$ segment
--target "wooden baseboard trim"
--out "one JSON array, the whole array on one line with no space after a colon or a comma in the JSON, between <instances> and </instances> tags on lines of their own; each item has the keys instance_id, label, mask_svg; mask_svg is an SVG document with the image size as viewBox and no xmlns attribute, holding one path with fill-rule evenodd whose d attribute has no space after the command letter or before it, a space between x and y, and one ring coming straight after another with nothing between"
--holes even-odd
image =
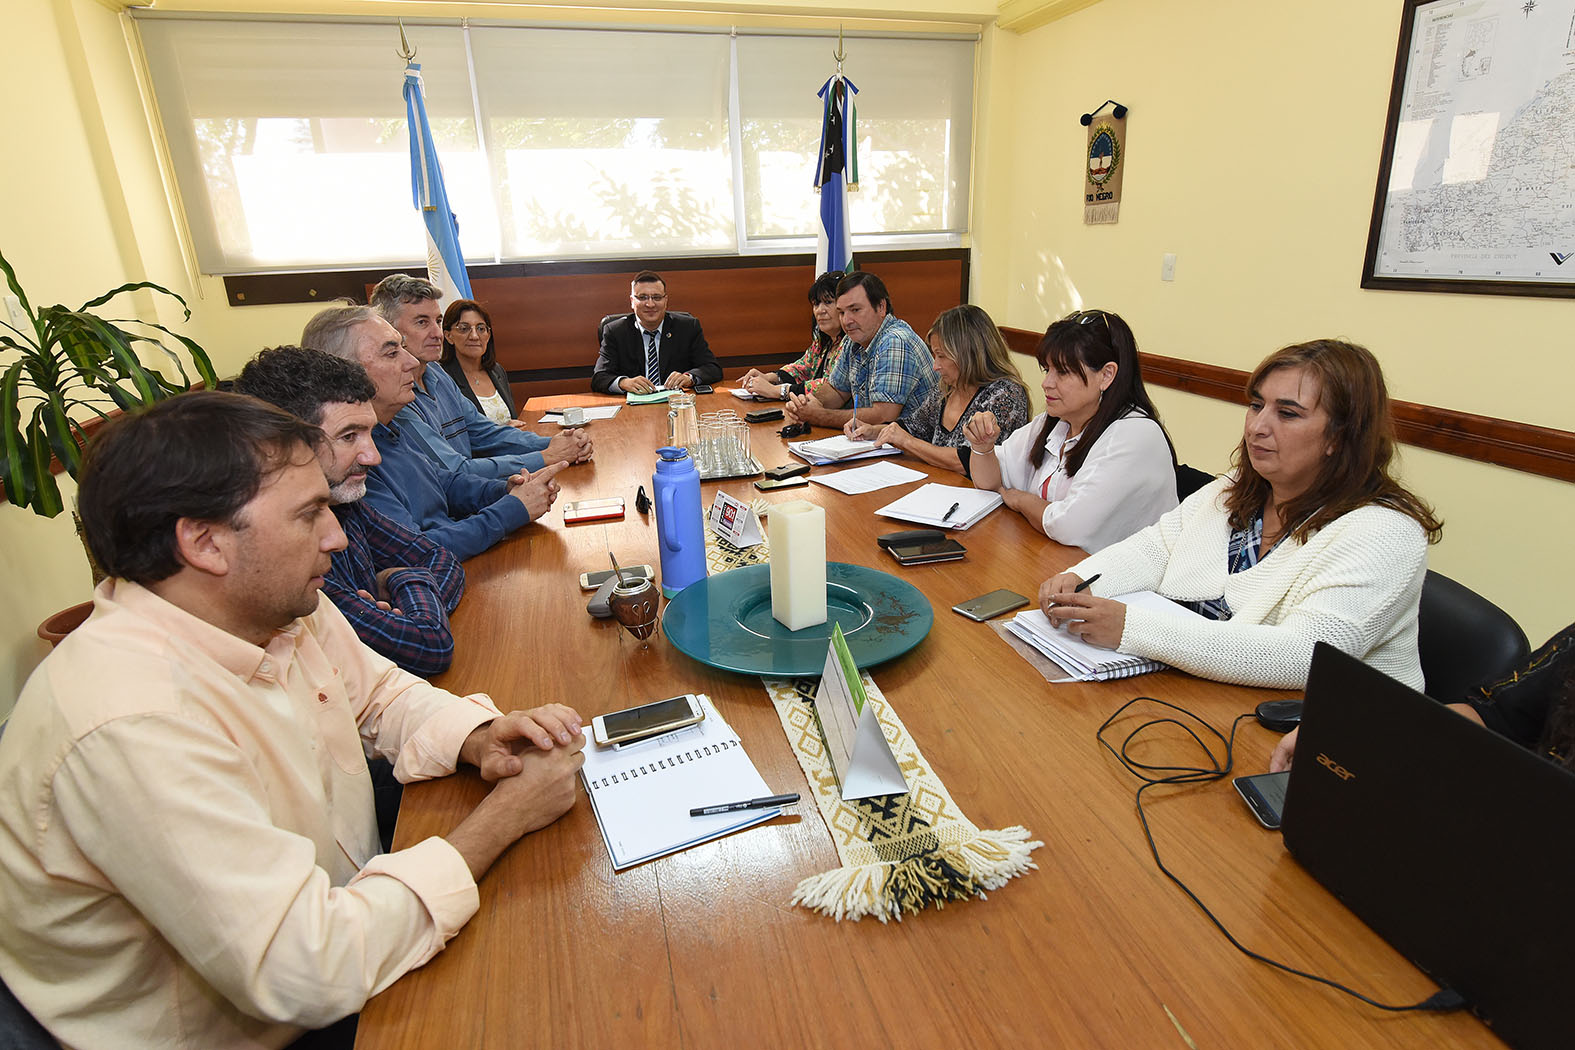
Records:
<instances>
[{"instance_id":1,"label":"wooden baseboard trim","mask_svg":"<svg viewBox=\"0 0 1575 1050\"><path fill-rule=\"evenodd\" d=\"M1393 404L1398 436L1404 443L1433 451L1506 467L1567 482L1575 482L1575 433L1434 406L1396 400ZM1145 382L1241 405L1249 372L1207 363L1145 353L1141 355ZM1010 350L1033 356L1043 334L1004 326L1000 329Z\"/></svg>"}]
</instances>

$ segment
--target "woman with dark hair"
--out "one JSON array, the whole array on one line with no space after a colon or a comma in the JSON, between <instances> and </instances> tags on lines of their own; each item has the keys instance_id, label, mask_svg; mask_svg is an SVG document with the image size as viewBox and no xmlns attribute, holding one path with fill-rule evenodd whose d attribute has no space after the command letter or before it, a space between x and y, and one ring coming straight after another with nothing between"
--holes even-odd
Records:
<instances>
[{"instance_id":1,"label":"woman with dark hair","mask_svg":"<svg viewBox=\"0 0 1575 1050\"><path fill-rule=\"evenodd\" d=\"M786 400L789 393L802 394L813 391L825 382L843 348L844 337L836 306L838 282L843 275L841 271L830 271L820 275L809 288L808 300L812 310L811 341L805 352L796 360L770 373L750 369L739 381L740 387L763 399Z\"/></svg>"},{"instance_id":2,"label":"woman with dark hair","mask_svg":"<svg viewBox=\"0 0 1575 1050\"><path fill-rule=\"evenodd\" d=\"M524 424L515 419L516 409L506 372L496 361L490 317L484 308L472 299L456 299L444 312L442 323L444 342L440 363L459 388L488 418L499 424L525 428Z\"/></svg>"},{"instance_id":3,"label":"woman with dark hair","mask_svg":"<svg viewBox=\"0 0 1575 1050\"><path fill-rule=\"evenodd\" d=\"M994 321L979 307L967 304L943 312L926 335L940 382L905 426L899 423L860 424L851 435L902 449L933 465L961 473L965 469L960 446L966 446L965 427L980 414L990 415L1000 436L1009 435L1028 422L1030 405L1028 390L1010 361L1008 350Z\"/></svg>"},{"instance_id":4,"label":"woman with dark hair","mask_svg":"<svg viewBox=\"0 0 1575 1050\"><path fill-rule=\"evenodd\" d=\"M1569 625L1532 654L1526 663L1502 678L1476 687L1463 701L1445 705L1497 733L1543 755L1564 768L1575 771L1575 624ZM1280 772L1290 767L1299 731L1293 730L1277 746L1270 761L1270 771Z\"/></svg>"},{"instance_id":5,"label":"woman with dark hair","mask_svg":"<svg viewBox=\"0 0 1575 1050\"><path fill-rule=\"evenodd\" d=\"M1175 451L1143 384L1135 340L1128 325L1118 315L1100 310L1081 310L1049 326L1037 349L1047 410L996 446L1003 428L991 413L979 413L965 429L969 447L962 464L977 488L999 491L1008 505L1057 542L1095 552L1143 528L1177 506Z\"/></svg>"},{"instance_id":6,"label":"woman with dark hair","mask_svg":"<svg viewBox=\"0 0 1575 1050\"><path fill-rule=\"evenodd\" d=\"M1086 559L1041 585L1040 604L1051 621L1094 644L1158 660L1205 678L1276 688L1303 688L1315 642L1324 641L1419 690L1423 683L1417 643L1417 617L1429 541L1436 541L1443 527L1430 508L1390 474L1395 442L1391 409L1380 365L1367 349L1334 339L1284 347L1261 362L1249 379L1244 435L1234 457L1234 472L1202 488L1152 526ZM1196 619L1129 607L1107 596L1152 589L1201 613Z\"/></svg>"}]
</instances>

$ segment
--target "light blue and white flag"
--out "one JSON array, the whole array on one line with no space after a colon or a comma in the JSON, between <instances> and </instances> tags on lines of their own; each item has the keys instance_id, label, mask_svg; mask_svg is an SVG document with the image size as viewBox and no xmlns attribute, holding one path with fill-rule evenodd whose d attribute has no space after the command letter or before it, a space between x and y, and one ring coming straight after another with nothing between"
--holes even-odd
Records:
<instances>
[{"instance_id":1,"label":"light blue and white flag","mask_svg":"<svg viewBox=\"0 0 1575 1050\"><path fill-rule=\"evenodd\" d=\"M427 116L419 63L410 61L405 71L403 91L410 135L411 172L413 204L421 213L427 232L428 278L443 291L442 303L446 304L457 298L473 298L470 284L458 238L457 221L449 205L441 168Z\"/></svg>"},{"instance_id":2,"label":"light blue and white flag","mask_svg":"<svg viewBox=\"0 0 1575 1050\"><path fill-rule=\"evenodd\" d=\"M814 184L820 195L819 219L817 234L816 272L845 271L852 267L852 246L847 193L858 186L856 144L856 110L853 96L858 93L857 87L839 72L827 80L818 93L822 101L823 122Z\"/></svg>"}]
</instances>

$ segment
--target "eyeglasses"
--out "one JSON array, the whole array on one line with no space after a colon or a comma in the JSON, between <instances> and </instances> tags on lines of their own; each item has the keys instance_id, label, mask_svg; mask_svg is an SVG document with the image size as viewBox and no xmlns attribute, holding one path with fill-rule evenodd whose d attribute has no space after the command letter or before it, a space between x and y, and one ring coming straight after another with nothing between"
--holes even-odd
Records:
<instances>
[{"instance_id":1,"label":"eyeglasses","mask_svg":"<svg viewBox=\"0 0 1575 1050\"><path fill-rule=\"evenodd\" d=\"M473 332L478 335L483 337L489 334L491 328L485 323L478 323L473 325L468 323L461 322L453 325L450 330L457 333L462 336L468 336Z\"/></svg>"},{"instance_id":2,"label":"eyeglasses","mask_svg":"<svg viewBox=\"0 0 1575 1050\"><path fill-rule=\"evenodd\" d=\"M1079 310L1069 315L1064 320L1074 322L1079 325L1085 325L1090 324L1097 320L1103 321L1108 334L1110 330L1108 318L1104 310Z\"/></svg>"},{"instance_id":3,"label":"eyeglasses","mask_svg":"<svg viewBox=\"0 0 1575 1050\"><path fill-rule=\"evenodd\" d=\"M655 304L665 301L668 296L664 293L659 294L642 294L631 296L636 301L643 304Z\"/></svg>"}]
</instances>

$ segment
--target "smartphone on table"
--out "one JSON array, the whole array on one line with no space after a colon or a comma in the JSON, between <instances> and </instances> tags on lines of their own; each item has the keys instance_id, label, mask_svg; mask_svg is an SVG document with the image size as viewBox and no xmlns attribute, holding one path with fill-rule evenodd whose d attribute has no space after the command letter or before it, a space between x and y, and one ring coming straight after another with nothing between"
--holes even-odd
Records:
<instances>
[{"instance_id":1,"label":"smartphone on table","mask_svg":"<svg viewBox=\"0 0 1575 1050\"><path fill-rule=\"evenodd\" d=\"M616 575L615 571L611 569L582 573L579 577L579 584L582 590L590 591L598 589L602 584ZM653 566L647 564L621 567L626 578L652 578L654 574Z\"/></svg>"},{"instance_id":2,"label":"smartphone on table","mask_svg":"<svg viewBox=\"0 0 1575 1050\"><path fill-rule=\"evenodd\" d=\"M765 478L754 482L754 486L761 491L770 491L778 489L808 485L809 481L807 476L800 475L795 477L779 478Z\"/></svg>"},{"instance_id":3,"label":"smartphone on table","mask_svg":"<svg viewBox=\"0 0 1575 1050\"><path fill-rule=\"evenodd\" d=\"M623 497L611 497L606 498L572 501L563 506L563 516L566 524L575 524L598 521L622 519L625 515L625 502Z\"/></svg>"},{"instance_id":4,"label":"smartphone on table","mask_svg":"<svg viewBox=\"0 0 1575 1050\"><path fill-rule=\"evenodd\" d=\"M953 606L953 611L979 622L984 622L1008 612L1028 605L1030 601L1027 597L1007 589L999 589Z\"/></svg>"},{"instance_id":5,"label":"smartphone on table","mask_svg":"<svg viewBox=\"0 0 1575 1050\"><path fill-rule=\"evenodd\" d=\"M631 741L695 724L704 719L704 712L695 694L685 694L632 708L596 716L592 721L593 737L598 744L605 745Z\"/></svg>"},{"instance_id":6,"label":"smartphone on table","mask_svg":"<svg viewBox=\"0 0 1575 1050\"><path fill-rule=\"evenodd\" d=\"M1235 778L1233 784L1253 814L1264 827L1272 830L1280 828L1289 773L1287 769L1281 772L1260 774Z\"/></svg>"},{"instance_id":7,"label":"smartphone on table","mask_svg":"<svg viewBox=\"0 0 1575 1050\"><path fill-rule=\"evenodd\" d=\"M955 540L950 538L941 539L911 544L894 544L886 548L901 565L910 566L962 559L966 553L966 548Z\"/></svg>"}]
</instances>

